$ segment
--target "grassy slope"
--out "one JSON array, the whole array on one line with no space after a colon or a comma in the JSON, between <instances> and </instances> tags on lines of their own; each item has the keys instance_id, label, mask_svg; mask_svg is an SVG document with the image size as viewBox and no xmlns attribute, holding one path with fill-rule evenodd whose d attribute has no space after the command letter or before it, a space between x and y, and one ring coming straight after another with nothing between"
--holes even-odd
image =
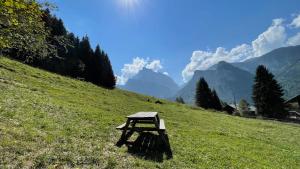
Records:
<instances>
[{"instance_id":1,"label":"grassy slope","mask_svg":"<svg viewBox=\"0 0 300 169\"><path fill-rule=\"evenodd\" d=\"M190 107L168 102L162 105L158 105L146 101L147 97L119 90L106 90L91 84L67 78L36 69L8 59L0 57L0 168L7 167L28 167L32 166L39 167L47 166L84 167L103 167L129 168L133 167L140 168L253 168L296 168L300 166L300 129L299 125L234 117L218 113L194 109ZM146 160L138 156L134 156L127 152L127 146L119 148L114 145L120 136L120 132L115 130L115 127L125 121L124 116L140 110L147 111L158 111L165 120L173 153L173 159L156 162L152 160Z\"/></svg>"}]
</instances>

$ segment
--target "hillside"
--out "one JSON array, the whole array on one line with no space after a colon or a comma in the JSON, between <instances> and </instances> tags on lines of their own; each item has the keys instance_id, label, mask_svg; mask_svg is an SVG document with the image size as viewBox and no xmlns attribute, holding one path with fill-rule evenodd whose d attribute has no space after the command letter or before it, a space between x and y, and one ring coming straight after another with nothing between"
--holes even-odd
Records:
<instances>
[{"instance_id":1,"label":"hillside","mask_svg":"<svg viewBox=\"0 0 300 169\"><path fill-rule=\"evenodd\" d=\"M235 98L237 102L241 99L245 99L249 102L252 103L251 97L253 78L254 78L252 74L248 72L233 66L231 64L224 62L220 62L208 70L199 70L195 72L193 77L177 94L177 96L181 96L187 102L193 104L195 95L196 84L202 76L203 76L211 88L216 90L220 98L224 101L229 103L233 103Z\"/></svg>"},{"instance_id":2,"label":"hillside","mask_svg":"<svg viewBox=\"0 0 300 169\"><path fill-rule=\"evenodd\" d=\"M299 61L295 62L294 63L293 65L289 65L276 75L276 79L279 81L283 88L285 93L285 97L288 99L296 96L300 94L300 58Z\"/></svg>"},{"instance_id":3,"label":"hillside","mask_svg":"<svg viewBox=\"0 0 300 169\"><path fill-rule=\"evenodd\" d=\"M52 168L64 167L77 168L202 168L297 168L300 164L300 126L295 124L288 124L279 122L248 119L230 116L221 113L202 110L166 101L161 106L153 103L156 99L150 97L150 102L147 101L148 97L120 90L107 90L85 82L64 77L27 66L0 56L0 168L43 168L47 167ZM144 153L133 153L124 146L119 148L114 145L120 137L120 132L115 130L115 127L123 122L125 116L141 110L146 111L158 111L165 120L173 155L172 159L163 158L157 154L150 156Z\"/></svg>"},{"instance_id":4,"label":"hillside","mask_svg":"<svg viewBox=\"0 0 300 169\"><path fill-rule=\"evenodd\" d=\"M138 93L156 97L161 98L168 98L172 96L177 92L179 88L172 78L159 72L155 72L149 69L144 68L144 69L140 71L137 75L130 79L128 81L124 86L120 86L120 88Z\"/></svg>"},{"instance_id":5,"label":"hillside","mask_svg":"<svg viewBox=\"0 0 300 169\"><path fill-rule=\"evenodd\" d=\"M288 99L295 96L300 94L299 80L300 70L300 45L298 46L292 46L279 48L272 51L260 57L250 59L243 62L237 63L233 63L233 65L250 72L254 74L256 69L258 65L264 65L274 74L276 79L280 82L285 92L285 98Z\"/></svg>"},{"instance_id":6,"label":"hillside","mask_svg":"<svg viewBox=\"0 0 300 169\"><path fill-rule=\"evenodd\" d=\"M265 65L272 73L277 74L279 73L289 66L300 60L300 45L298 46L292 46L279 48L272 51L262 56L250 59L243 62L237 63L233 63L233 65L240 68L250 72L254 74L258 65Z\"/></svg>"}]
</instances>

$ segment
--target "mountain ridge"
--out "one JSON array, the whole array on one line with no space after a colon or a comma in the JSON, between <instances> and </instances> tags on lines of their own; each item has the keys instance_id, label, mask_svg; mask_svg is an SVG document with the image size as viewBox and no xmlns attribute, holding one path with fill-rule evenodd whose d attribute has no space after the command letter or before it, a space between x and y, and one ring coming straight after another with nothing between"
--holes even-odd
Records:
<instances>
[{"instance_id":1,"label":"mountain ridge","mask_svg":"<svg viewBox=\"0 0 300 169\"><path fill-rule=\"evenodd\" d=\"M271 51L261 56L249 59L243 62L232 63L233 65L249 72L255 75L255 71L258 65L263 65L265 66L275 75L284 70L287 66L291 65L300 60L300 45L296 45L298 46L291 46L278 48Z\"/></svg>"},{"instance_id":2,"label":"mountain ridge","mask_svg":"<svg viewBox=\"0 0 300 169\"><path fill-rule=\"evenodd\" d=\"M253 80L253 75L246 71L238 68L224 61L222 61L214 66L214 69L203 70L199 70L195 71L194 75L190 81L175 95L177 96L181 96L187 103L194 104L194 98L196 86L197 81L203 76L211 88L216 90L220 98L225 102L232 103L241 99L245 99L251 103L251 85L249 85Z\"/></svg>"},{"instance_id":3,"label":"mountain ridge","mask_svg":"<svg viewBox=\"0 0 300 169\"><path fill-rule=\"evenodd\" d=\"M160 98L168 98L172 96L178 91L179 87L172 78L164 74L159 72L155 72L149 69L144 68L143 70L142 70L136 75L128 80L126 84L124 86L120 86L121 89L123 89L143 94Z\"/></svg>"},{"instance_id":4,"label":"mountain ridge","mask_svg":"<svg viewBox=\"0 0 300 169\"><path fill-rule=\"evenodd\" d=\"M239 102L240 99L246 99L250 103L253 101L251 100L253 80L257 66L264 65L273 73L275 77L281 85L284 91L284 97L287 99L299 94L300 94L300 45L296 46L292 46L279 48L259 57L249 59L243 62L233 63L229 63L222 61L212 66L206 70L196 70L193 77L175 96L182 96L188 103L193 104L193 100L195 91L195 86L200 77L203 76L208 82L211 88L215 88L219 95L221 100L228 102ZM227 73L227 77L230 78L236 77L235 84L225 80L220 81L220 76L224 76L225 71ZM235 86L231 88L241 89L236 91L227 86ZM246 79L240 76L241 73L245 75ZM239 93L239 96L236 96L237 91L243 93ZM234 73L232 66L236 68ZM231 69L231 73L227 72ZM229 93L231 93L231 100ZM249 80L251 76L252 80ZM224 91L226 87L227 91ZM241 79L240 81L237 79Z\"/></svg>"}]
</instances>

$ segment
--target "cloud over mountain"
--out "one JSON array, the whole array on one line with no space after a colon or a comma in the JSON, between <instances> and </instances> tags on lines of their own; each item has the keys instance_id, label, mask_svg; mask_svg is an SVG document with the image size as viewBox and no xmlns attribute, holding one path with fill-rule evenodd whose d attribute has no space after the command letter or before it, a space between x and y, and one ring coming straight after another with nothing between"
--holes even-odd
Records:
<instances>
[{"instance_id":1,"label":"cloud over mountain","mask_svg":"<svg viewBox=\"0 0 300 169\"><path fill-rule=\"evenodd\" d=\"M300 13L299 15L295 17L290 25L295 28L300 28Z\"/></svg>"},{"instance_id":2,"label":"cloud over mountain","mask_svg":"<svg viewBox=\"0 0 300 169\"><path fill-rule=\"evenodd\" d=\"M227 49L223 47L219 47L214 51L206 51L200 50L194 51L191 58L189 63L186 66L182 72L183 81L186 82L190 80L196 70L204 70L217 63L221 61L231 62L240 62L251 58L258 57L280 47L295 45L300 45L300 33L293 35L290 37L287 36L287 29L294 28L300 28L300 15L297 15L290 24L286 24L284 19L280 18L273 20L271 26L267 30L262 33L254 40L249 44L242 44L235 47L231 49Z\"/></svg>"},{"instance_id":3,"label":"cloud over mountain","mask_svg":"<svg viewBox=\"0 0 300 169\"><path fill-rule=\"evenodd\" d=\"M117 84L119 85L123 85L131 78L137 74L142 70L145 68L152 70L155 72L157 72L162 69L163 69L163 67L160 60L152 60L151 62L149 58L145 59L143 58L137 57L133 59L132 63L128 64L124 64L124 66L121 71L121 75L119 76L117 76Z\"/></svg>"}]
</instances>

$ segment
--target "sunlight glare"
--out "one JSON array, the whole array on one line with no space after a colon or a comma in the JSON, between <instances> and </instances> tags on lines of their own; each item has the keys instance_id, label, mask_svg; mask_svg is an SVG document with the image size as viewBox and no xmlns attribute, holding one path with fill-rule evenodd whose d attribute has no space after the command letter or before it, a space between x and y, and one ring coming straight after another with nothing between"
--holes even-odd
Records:
<instances>
[{"instance_id":1,"label":"sunlight glare","mask_svg":"<svg viewBox=\"0 0 300 169\"><path fill-rule=\"evenodd\" d=\"M126 9L131 10L135 8L139 5L139 0L118 0L121 6Z\"/></svg>"}]
</instances>

